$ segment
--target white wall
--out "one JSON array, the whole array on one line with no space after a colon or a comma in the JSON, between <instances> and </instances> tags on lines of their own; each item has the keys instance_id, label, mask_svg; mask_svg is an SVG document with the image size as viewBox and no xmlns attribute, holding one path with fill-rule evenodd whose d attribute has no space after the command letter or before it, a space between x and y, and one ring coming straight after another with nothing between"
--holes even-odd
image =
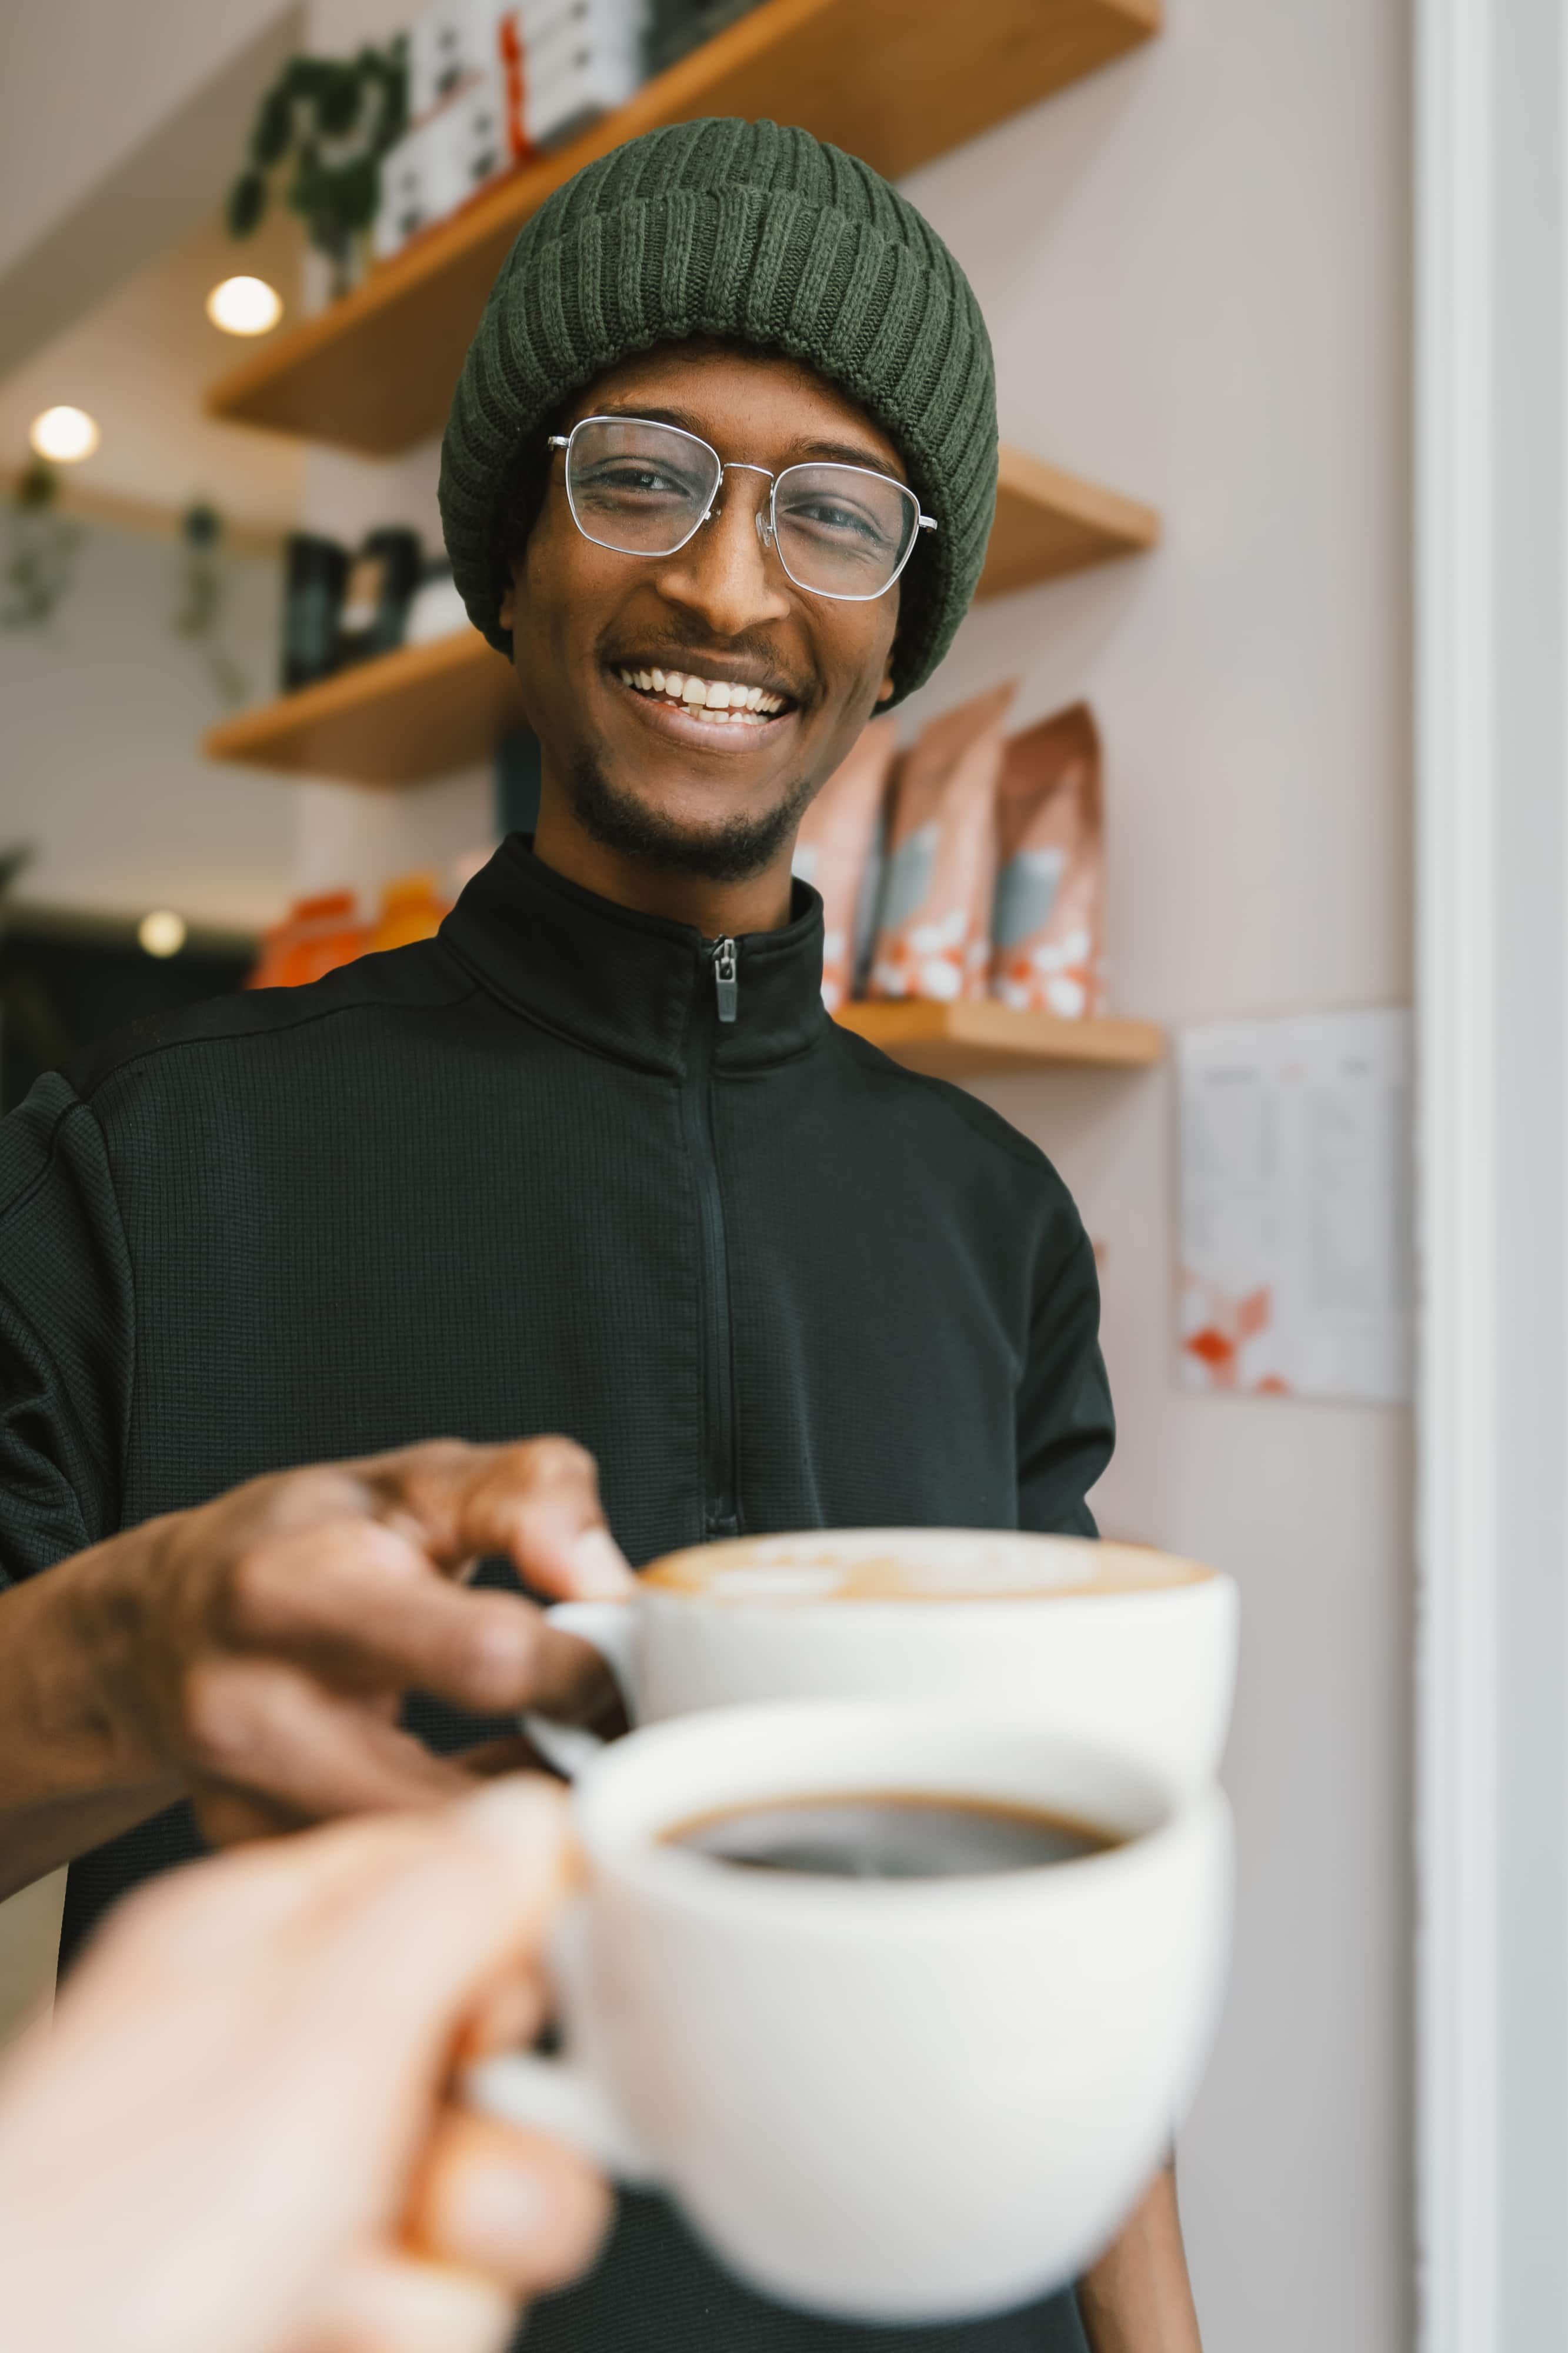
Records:
<instances>
[{"instance_id":1,"label":"white wall","mask_svg":"<svg viewBox=\"0 0 1568 2353\"><path fill-rule=\"evenodd\" d=\"M1176 0L1166 36L1138 57L924 172L908 185L972 273L995 338L1005 437L1163 506L1169 543L1152 560L1034 592L973 616L922 708L1017 671L1024 719L1089 690L1108 741L1112 984L1117 1008L1166 1021L1409 999L1410 983L1407 514L1407 35L1404 0ZM1240 1831L1239 1914L1232 1993L1213 2064L1180 2152L1183 2200L1207 2353L1396 2353L1410 2343L1408 1744L1411 1434L1405 1412L1182 1396L1172 1381L1172 1111L1168 1078L1080 1075L994 1082L983 1092L1057 1157L1108 1251L1106 1339L1122 1430L1118 1458L1097 1500L1106 1526L1193 1551L1238 1577L1245 1608L1243 1668L1227 1774Z\"/></svg>"},{"instance_id":2,"label":"white wall","mask_svg":"<svg viewBox=\"0 0 1568 2353\"><path fill-rule=\"evenodd\" d=\"M173 540L80 522L72 590L45 630L0 630L0 843L30 842L38 853L21 887L27 899L80 909L138 915L153 906L173 906L190 920L249 928L273 919L290 892L294 814L289 789L264 774L203 761L198 739L226 711L196 651L170 627L180 596L179 550ZM250 556L232 561L223 638L259 700L275 689L280 590L277 562Z\"/></svg>"},{"instance_id":3,"label":"white wall","mask_svg":"<svg viewBox=\"0 0 1568 2353\"><path fill-rule=\"evenodd\" d=\"M298 10L279 0L11 0L0 16L0 369L12 365L216 205L243 153L258 96L297 41Z\"/></svg>"}]
</instances>

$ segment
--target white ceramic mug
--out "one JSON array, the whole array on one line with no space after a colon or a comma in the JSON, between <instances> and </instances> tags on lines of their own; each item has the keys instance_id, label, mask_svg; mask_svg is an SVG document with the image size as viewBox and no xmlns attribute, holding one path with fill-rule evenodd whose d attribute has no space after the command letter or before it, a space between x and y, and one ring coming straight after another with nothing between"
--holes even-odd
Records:
<instances>
[{"instance_id":1,"label":"white ceramic mug","mask_svg":"<svg viewBox=\"0 0 1568 2353\"><path fill-rule=\"evenodd\" d=\"M626 2177L664 2186L721 2260L755 2288L783 2301L858 2320L931 2323L1012 2308L1075 2276L1109 2240L1165 2152L1197 2077L1216 2011L1228 1936L1231 1828L1218 1790L1186 1793L1149 1766L1018 1725L876 1703L826 1702L707 1712L631 1735L590 1762L575 1792L590 1886L556 1955L566 2057L504 2056L471 2071L467 2096L494 2115L565 2135ZM750 1802L875 1792L976 1798L1059 1811L1126 1841L1069 1862L990 1875L890 1882L747 1871L662 1840L673 1827Z\"/></svg>"},{"instance_id":2,"label":"white ceramic mug","mask_svg":"<svg viewBox=\"0 0 1568 2353\"><path fill-rule=\"evenodd\" d=\"M1228 1725L1236 1667L1238 1607L1234 1581L1197 1564L1142 1547L1014 1532L915 1529L812 1532L717 1544L670 1556L646 1570L631 1603L567 1603L550 1611L552 1622L590 1641L610 1662L636 1725L743 1702L834 1695L921 1699L1009 1715L1145 1758L1188 1788L1206 1782L1217 1767ZM592 1736L529 1716L526 1728L552 1763L574 1771L596 1746Z\"/></svg>"}]
</instances>

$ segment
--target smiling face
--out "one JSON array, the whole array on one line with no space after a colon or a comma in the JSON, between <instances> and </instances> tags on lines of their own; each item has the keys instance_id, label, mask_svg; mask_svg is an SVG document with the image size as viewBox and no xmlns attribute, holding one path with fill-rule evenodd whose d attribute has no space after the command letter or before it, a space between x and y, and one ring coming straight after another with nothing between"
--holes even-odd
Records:
<instances>
[{"instance_id":1,"label":"smiling face","mask_svg":"<svg viewBox=\"0 0 1568 2353\"><path fill-rule=\"evenodd\" d=\"M690 884L705 906L717 886L739 886L753 921L714 917L723 929L757 928L756 909L787 909L789 857L801 815L892 689L889 666L900 588L864 602L836 601L796 587L756 529L770 490L762 471L727 472L711 516L675 554L650 557L611 551L584 537L571 514L559 451L500 617L514 631L514 661L544 762L538 854L605 895L692 920ZM666 346L604 375L563 415L563 434L582 417L623 415L674 424L710 444L723 461L768 470L826 459L906 478L895 446L857 406L804 364L710 343Z\"/></svg>"}]
</instances>

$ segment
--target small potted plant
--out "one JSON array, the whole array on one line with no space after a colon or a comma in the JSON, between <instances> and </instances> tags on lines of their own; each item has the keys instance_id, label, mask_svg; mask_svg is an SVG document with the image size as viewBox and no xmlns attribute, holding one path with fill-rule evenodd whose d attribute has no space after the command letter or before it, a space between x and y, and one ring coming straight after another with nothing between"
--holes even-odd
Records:
<instances>
[{"instance_id":1,"label":"small potted plant","mask_svg":"<svg viewBox=\"0 0 1568 2353\"><path fill-rule=\"evenodd\" d=\"M363 272L379 195L381 160L406 128L406 48L401 36L384 49L363 47L352 60L295 57L260 101L250 142L247 164L230 190L226 215L231 234L241 239L253 232L265 215L274 180L292 165L282 199L304 222L310 243L331 265L333 295L347 292Z\"/></svg>"}]
</instances>

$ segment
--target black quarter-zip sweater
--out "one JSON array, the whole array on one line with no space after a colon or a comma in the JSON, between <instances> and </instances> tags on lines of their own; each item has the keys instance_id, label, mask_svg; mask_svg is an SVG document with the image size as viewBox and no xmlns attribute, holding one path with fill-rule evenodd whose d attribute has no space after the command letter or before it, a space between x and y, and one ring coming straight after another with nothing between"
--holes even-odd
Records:
<instances>
[{"instance_id":1,"label":"black quarter-zip sweater","mask_svg":"<svg viewBox=\"0 0 1568 2353\"><path fill-rule=\"evenodd\" d=\"M799 885L789 927L722 944L603 902L552 873L514 836L469 887L435 941L360 961L310 987L219 1001L130 1029L72 1073L43 1080L0 1134L0 1570L18 1579L148 1516L198 1504L253 1475L448 1434L483 1442L560 1430L596 1455L609 1523L633 1563L725 1534L860 1525L960 1525L1093 1533L1085 1498L1112 1447L1092 1253L1067 1190L1038 1150L963 1092L905 1071L828 1020L820 1003L821 902ZM870 2330L811 2320L756 2301L717 2271L658 2200L631 2197L591 2279L534 2311L529 2353L1064 2352L1083 2343L1071 2297L966 2328ZM187 1811L177 1808L72 1866L67 1948L123 1888L198 1848ZM441 1746L483 1736L488 1727L416 1701L411 1720Z\"/></svg>"}]
</instances>

